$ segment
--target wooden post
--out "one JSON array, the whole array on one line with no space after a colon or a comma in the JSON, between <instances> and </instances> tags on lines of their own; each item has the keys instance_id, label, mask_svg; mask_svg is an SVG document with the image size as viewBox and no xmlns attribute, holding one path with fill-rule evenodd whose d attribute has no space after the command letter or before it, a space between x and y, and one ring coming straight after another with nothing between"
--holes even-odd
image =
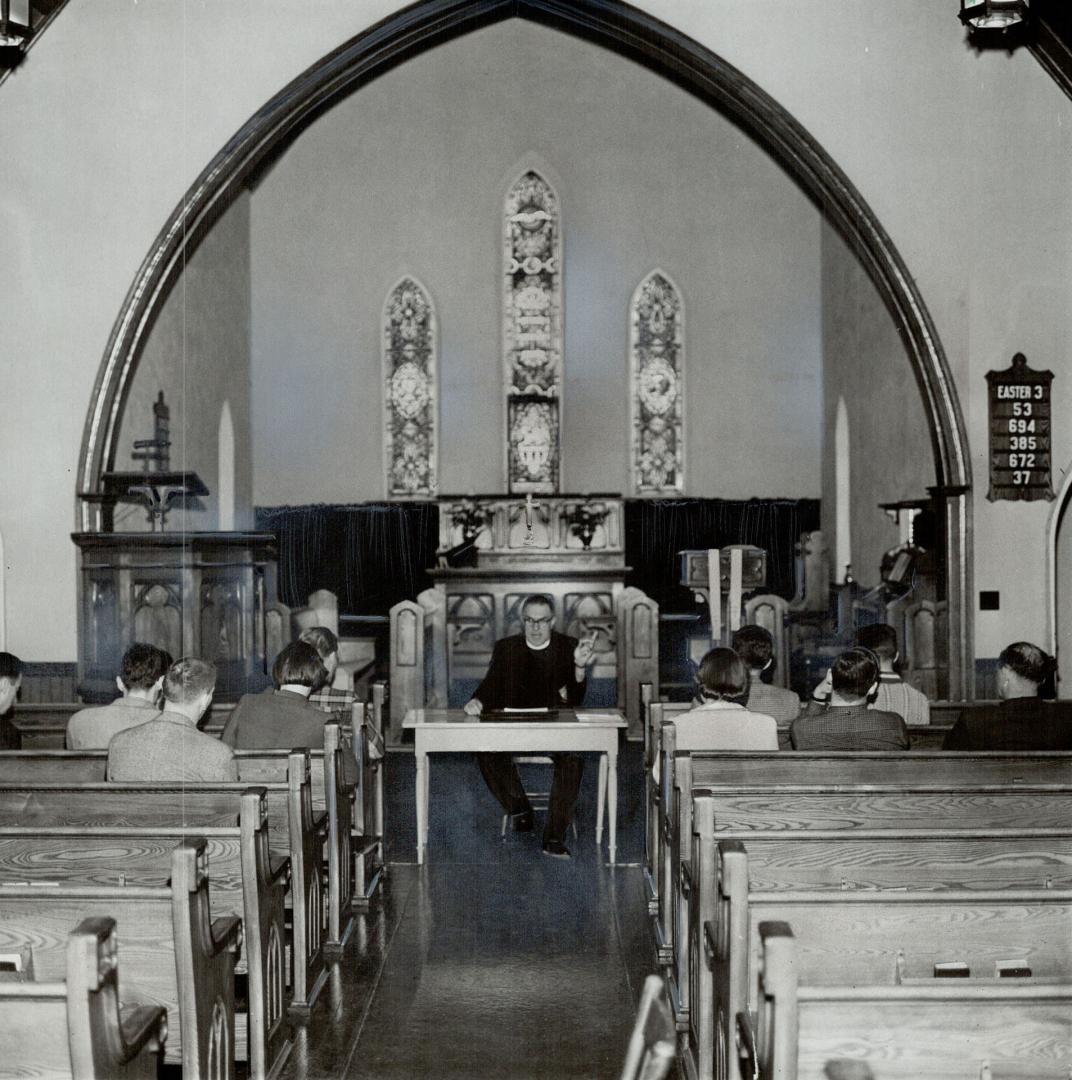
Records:
<instances>
[{"instance_id":1,"label":"wooden post","mask_svg":"<svg viewBox=\"0 0 1072 1080\"><path fill-rule=\"evenodd\" d=\"M639 689L641 682L650 684L653 698L658 698L659 674L659 606L638 588L627 588L622 591L618 604L619 646L619 700L623 697L627 722L626 738L632 742L644 739L644 710L641 704Z\"/></svg>"},{"instance_id":2,"label":"wooden post","mask_svg":"<svg viewBox=\"0 0 1072 1080\"><path fill-rule=\"evenodd\" d=\"M741 627L743 552L739 546L730 548L730 578L727 608L727 614L728 630L730 634Z\"/></svg>"},{"instance_id":3,"label":"wooden post","mask_svg":"<svg viewBox=\"0 0 1072 1080\"><path fill-rule=\"evenodd\" d=\"M720 571L720 549L708 549L708 597L711 631L711 646L715 647L721 644L723 634L722 619L722 605Z\"/></svg>"},{"instance_id":4,"label":"wooden post","mask_svg":"<svg viewBox=\"0 0 1072 1080\"><path fill-rule=\"evenodd\" d=\"M412 601L401 601L390 609L390 698L389 723L385 741L388 747L399 747L402 743L402 724L407 710L424 706L425 679L424 662L424 621L425 609L419 604Z\"/></svg>"}]
</instances>

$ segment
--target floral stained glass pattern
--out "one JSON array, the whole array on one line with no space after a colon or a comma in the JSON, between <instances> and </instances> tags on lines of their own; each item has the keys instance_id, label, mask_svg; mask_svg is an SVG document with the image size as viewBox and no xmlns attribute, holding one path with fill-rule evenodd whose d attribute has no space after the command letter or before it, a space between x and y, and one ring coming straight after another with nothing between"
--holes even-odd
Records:
<instances>
[{"instance_id":1,"label":"floral stained glass pattern","mask_svg":"<svg viewBox=\"0 0 1072 1080\"><path fill-rule=\"evenodd\" d=\"M435 311L429 293L414 279L406 276L389 292L384 310L383 356L384 386L384 422L386 491L388 497L423 497L435 494L437 483L437 447L438 415Z\"/></svg>"}]
</instances>

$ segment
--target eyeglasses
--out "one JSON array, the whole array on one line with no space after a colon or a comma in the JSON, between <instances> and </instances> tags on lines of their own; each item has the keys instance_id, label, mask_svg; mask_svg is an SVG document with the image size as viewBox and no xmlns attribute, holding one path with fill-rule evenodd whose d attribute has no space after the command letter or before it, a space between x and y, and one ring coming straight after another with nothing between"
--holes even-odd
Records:
<instances>
[{"instance_id":1,"label":"eyeglasses","mask_svg":"<svg viewBox=\"0 0 1072 1080\"><path fill-rule=\"evenodd\" d=\"M553 617L535 618L527 617L523 617L523 623L528 626L533 627L539 627L548 625L553 622Z\"/></svg>"}]
</instances>

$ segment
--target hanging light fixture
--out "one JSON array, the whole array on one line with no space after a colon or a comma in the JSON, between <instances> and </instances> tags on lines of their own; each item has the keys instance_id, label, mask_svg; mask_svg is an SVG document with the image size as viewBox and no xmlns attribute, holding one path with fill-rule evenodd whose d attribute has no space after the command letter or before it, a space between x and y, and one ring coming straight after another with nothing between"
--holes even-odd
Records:
<instances>
[{"instance_id":1,"label":"hanging light fixture","mask_svg":"<svg viewBox=\"0 0 1072 1080\"><path fill-rule=\"evenodd\" d=\"M960 20L972 30L1003 31L1023 23L1029 10L1028 0L960 0Z\"/></svg>"},{"instance_id":2,"label":"hanging light fixture","mask_svg":"<svg viewBox=\"0 0 1072 1080\"><path fill-rule=\"evenodd\" d=\"M0 48L21 48L30 36L32 31L31 0L0 0Z\"/></svg>"}]
</instances>

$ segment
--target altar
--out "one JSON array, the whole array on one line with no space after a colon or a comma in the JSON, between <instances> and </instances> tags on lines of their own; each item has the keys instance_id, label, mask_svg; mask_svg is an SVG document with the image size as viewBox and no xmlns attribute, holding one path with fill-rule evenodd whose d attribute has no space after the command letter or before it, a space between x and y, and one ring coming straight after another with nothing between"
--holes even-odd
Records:
<instances>
[{"instance_id":1,"label":"altar","mask_svg":"<svg viewBox=\"0 0 1072 1080\"><path fill-rule=\"evenodd\" d=\"M625 564L621 496L609 494L588 495L443 497L439 502L439 543L437 566L428 570L435 587L391 608L391 719L387 741L400 742L402 721L408 708L461 706L486 673L496 639L522 632L521 605L533 592L546 596L553 607L556 631L578 637L594 632L597 656L589 674L588 705L623 708L629 721L629 737L642 737L639 692L640 682L658 683L658 607L647 595L624 584L630 568Z\"/></svg>"}]
</instances>

